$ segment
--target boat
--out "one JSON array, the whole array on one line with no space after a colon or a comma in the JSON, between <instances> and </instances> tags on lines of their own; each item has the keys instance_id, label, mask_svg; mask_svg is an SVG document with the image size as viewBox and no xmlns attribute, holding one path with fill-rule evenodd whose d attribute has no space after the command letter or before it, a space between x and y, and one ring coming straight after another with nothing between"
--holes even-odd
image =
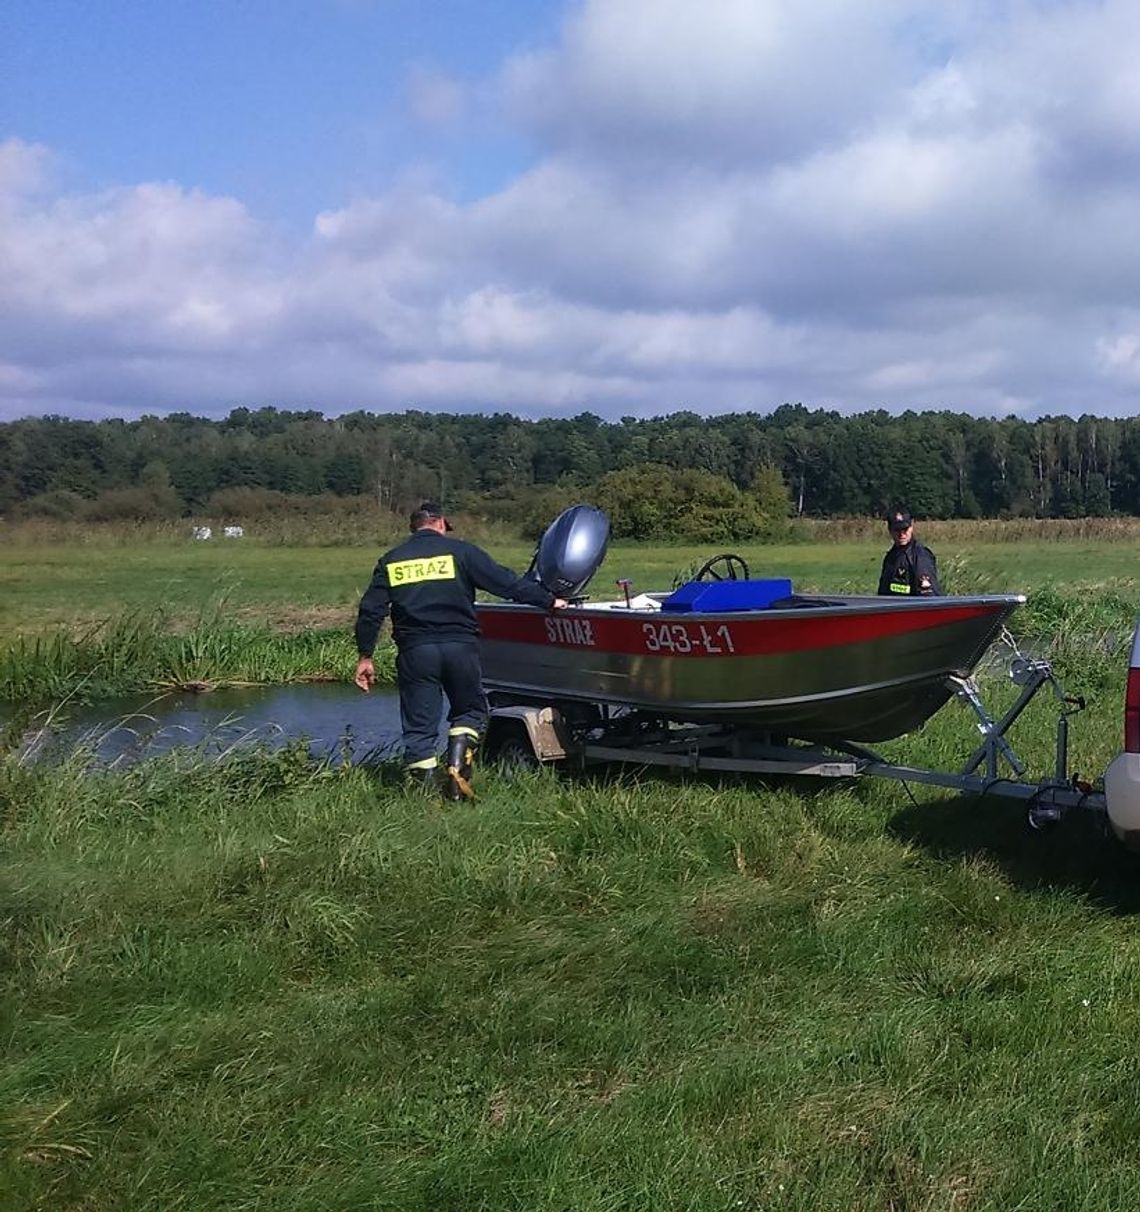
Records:
<instances>
[{"instance_id":1,"label":"boat","mask_svg":"<svg viewBox=\"0 0 1140 1212\"><path fill-rule=\"evenodd\" d=\"M860 742L888 740L916 729L943 706L955 689L950 677L968 677L1022 597L1018 595L900 599L797 595L793 603L720 613L665 612L660 607L667 595L649 594L632 603L602 602L573 605L554 615L511 603L479 604L484 687L499 701L586 702L638 708L679 722L733 722L807 740Z\"/></svg>"},{"instance_id":2,"label":"boat","mask_svg":"<svg viewBox=\"0 0 1140 1212\"><path fill-rule=\"evenodd\" d=\"M604 556L609 523L599 511L579 505L561 515L543 537L530 572L560 596L578 590L567 609L551 612L509 602L478 603L484 685L493 703L586 704L633 709L679 723L723 722L786 737L831 743L884 741L915 730L940 709L957 690L955 679L968 678L1023 597L1019 595L920 597L842 596L792 593L790 582L777 578L753 580L739 555L716 556L689 582L673 593L644 593L616 600L590 601L579 593Z\"/></svg>"}]
</instances>

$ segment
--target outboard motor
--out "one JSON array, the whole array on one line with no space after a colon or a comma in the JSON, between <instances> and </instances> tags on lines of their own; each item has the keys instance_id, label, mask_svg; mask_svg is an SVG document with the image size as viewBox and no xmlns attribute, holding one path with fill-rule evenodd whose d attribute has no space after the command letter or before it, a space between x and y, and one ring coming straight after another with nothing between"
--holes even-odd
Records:
<instances>
[{"instance_id":1,"label":"outboard motor","mask_svg":"<svg viewBox=\"0 0 1140 1212\"><path fill-rule=\"evenodd\" d=\"M538 581L558 597L570 599L580 595L605 558L611 526L607 515L593 506L580 504L564 510L550 525L542 535L527 574Z\"/></svg>"}]
</instances>

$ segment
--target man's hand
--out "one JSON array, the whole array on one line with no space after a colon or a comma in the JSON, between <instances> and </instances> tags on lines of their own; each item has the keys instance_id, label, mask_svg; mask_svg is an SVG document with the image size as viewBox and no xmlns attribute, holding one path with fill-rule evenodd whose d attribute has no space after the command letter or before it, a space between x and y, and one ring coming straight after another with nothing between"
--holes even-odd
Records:
<instances>
[{"instance_id":1,"label":"man's hand","mask_svg":"<svg viewBox=\"0 0 1140 1212\"><path fill-rule=\"evenodd\" d=\"M361 656L358 660L353 681L364 693L368 693L375 679L375 672L372 658Z\"/></svg>"},{"instance_id":2,"label":"man's hand","mask_svg":"<svg viewBox=\"0 0 1140 1212\"><path fill-rule=\"evenodd\" d=\"M559 598L555 598L551 604L550 610L560 610L568 608L569 602L565 599Z\"/></svg>"}]
</instances>

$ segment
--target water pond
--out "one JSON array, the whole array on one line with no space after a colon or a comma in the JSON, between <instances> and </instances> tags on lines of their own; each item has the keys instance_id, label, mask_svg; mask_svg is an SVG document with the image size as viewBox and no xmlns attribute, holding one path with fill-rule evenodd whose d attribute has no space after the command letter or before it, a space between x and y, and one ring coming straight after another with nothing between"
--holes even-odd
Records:
<instances>
[{"instance_id":1,"label":"water pond","mask_svg":"<svg viewBox=\"0 0 1140 1212\"><path fill-rule=\"evenodd\" d=\"M210 755L221 755L236 745L259 743L277 747L305 738L314 754L338 761L375 761L398 753L400 734L398 699L394 690L373 690L367 697L350 684L298 684L289 686L218 690L204 694L185 693L112 700L74 710L48 721L38 720L25 739L22 751L29 758L64 754L85 746L99 765L129 764L182 747L198 747Z\"/></svg>"}]
</instances>

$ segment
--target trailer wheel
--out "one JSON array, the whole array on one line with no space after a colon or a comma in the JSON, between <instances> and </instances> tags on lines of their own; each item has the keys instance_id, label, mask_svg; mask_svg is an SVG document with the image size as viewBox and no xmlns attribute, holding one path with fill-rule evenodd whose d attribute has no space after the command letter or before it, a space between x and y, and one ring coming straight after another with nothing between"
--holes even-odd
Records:
<instances>
[{"instance_id":1,"label":"trailer wheel","mask_svg":"<svg viewBox=\"0 0 1140 1212\"><path fill-rule=\"evenodd\" d=\"M1059 824L1063 815L1062 809L1052 804L1041 805L1031 804L1027 811L1027 825L1032 831L1041 833L1052 832Z\"/></svg>"},{"instance_id":2,"label":"trailer wheel","mask_svg":"<svg viewBox=\"0 0 1140 1212\"><path fill-rule=\"evenodd\" d=\"M492 747L490 756L505 772L517 772L537 769L541 765L535 754L525 727L520 724L514 727L503 730Z\"/></svg>"}]
</instances>

